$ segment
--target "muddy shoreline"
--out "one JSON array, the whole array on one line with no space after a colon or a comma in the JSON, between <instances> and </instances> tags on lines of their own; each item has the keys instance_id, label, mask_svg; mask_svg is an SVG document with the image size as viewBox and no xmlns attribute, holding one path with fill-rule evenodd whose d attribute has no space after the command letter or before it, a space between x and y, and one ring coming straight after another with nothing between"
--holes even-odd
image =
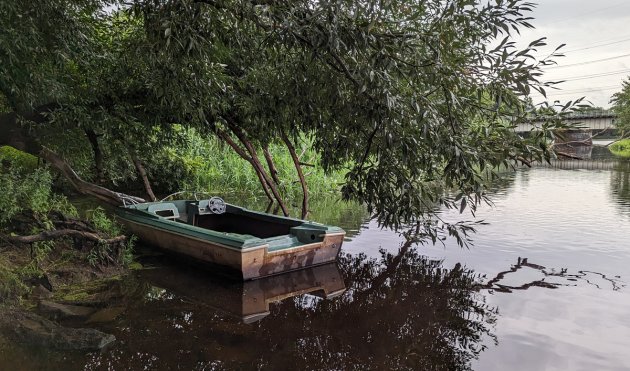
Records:
<instances>
[{"instance_id":1,"label":"muddy shoreline","mask_svg":"<svg viewBox=\"0 0 630 371\"><path fill-rule=\"evenodd\" d=\"M86 254L64 242L55 244L50 253L42 261L32 257L29 248L24 246L0 245L0 272L4 278L0 284L0 336L21 346L35 346L49 349L87 351L100 349L115 341L115 337L95 329L96 324L113 320L124 311L125 278L139 265L135 262L127 267L122 265L100 266L93 266L86 261Z\"/></svg>"}]
</instances>

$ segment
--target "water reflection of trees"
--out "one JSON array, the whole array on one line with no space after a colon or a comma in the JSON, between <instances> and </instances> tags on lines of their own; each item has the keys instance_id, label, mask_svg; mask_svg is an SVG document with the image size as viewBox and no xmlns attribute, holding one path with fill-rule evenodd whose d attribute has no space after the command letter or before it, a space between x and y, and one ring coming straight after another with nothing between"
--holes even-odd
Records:
<instances>
[{"instance_id":1,"label":"water reflection of trees","mask_svg":"<svg viewBox=\"0 0 630 371\"><path fill-rule=\"evenodd\" d=\"M342 259L341 266L347 276L352 277L348 287L348 294L336 301L322 302L321 313L329 323L328 329L345 329L333 335L325 329L322 333L308 335L311 351L300 355L304 362L309 362L328 357L331 362L323 368L349 369L355 366L361 369L369 368L384 369L441 369L456 370L469 368L471 360L477 357L485 348L483 340L486 335L492 337L491 329L497 312L484 303L484 297L473 291L477 278L473 272L458 265L449 270L442 268L439 262L426 259L412 250L396 256L383 253L381 260L366 260L362 257L347 257ZM315 346L323 341L328 342L328 346L322 348ZM335 351L341 356L329 357L331 351ZM299 311L291 314L300 316Z\"/></svg>"},{"instance_id":2,"label":"water reflection of trees","mask_svg":"<svg viewBox=\"0 0 630 371\"><path fill-rule=\"evenodd\" d=\"M623 212L630 213L630 161L620 161L617 162L612 170L611 177L611 188L612 196L615 201Z\"/></svg>"},{"instance_id":3,"label":"water reflection of trees","mask_svg":"<svg viewBox=\"0 0 630 371\"><path fill-rule=\"evenodd\" d=\"M164 368L200 369L211 366L215 369L435 369L453 370L469 369L471 361L485 349L488 338L492 339L496 310L487 306L478 290L479 279L474 272L459 265L445 270L439 262L426 259L413 250L406 249L396 256L384 253L380 259L368 259L364 256L344 256L338 264L346 280L346 293L334 299L324 300L312 295L301 295L272 305L268 316L253 324L245 324L212 309L212 300L225 300L221 297L205 296L208 305L201 304L194 298L179 295L177 291L170 291L150 300L141 297L133 308L129 308L125 317L110 328L120 340L109 352L91 355L86 368L94 366L117 369L138 369L159 364Z\"/></svg>"},{"instance_id":4,"label":"water reflection of trees","mask_svg":"<svg viewBox=\"0 0 630 371\"><path fill-rule=\"evenodd\" d=\"M516 264L511 266L510 269L498 273L482 285L478 285L480 289L487 289L493 291L508 293L519 290L527 290L533 287L537 287L555 289L564 286L577 286L582 283L593 286L599 289L606 288L618 291L627 286L619 277L610 277L605 274L597 272L585 270L580 270L571 274L567 268L562 268L558 269L546 267L538 264L530 263L527 258L521 258L519 257ZM529 269L539 273L539 279L530 279L518 284L508 284L501 282L511 275L524 269ZM606 287L601 287L604 282Z\"/></svg>"}]
</instances>

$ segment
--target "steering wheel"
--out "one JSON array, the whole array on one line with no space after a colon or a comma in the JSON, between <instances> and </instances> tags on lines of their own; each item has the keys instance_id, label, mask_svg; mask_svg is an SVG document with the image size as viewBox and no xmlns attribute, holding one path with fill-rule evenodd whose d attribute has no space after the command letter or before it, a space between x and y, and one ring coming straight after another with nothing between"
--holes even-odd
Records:
<instances>
[{"instance_id":1,"label":"steering wheel","mask_svg":"<svg viewBox=\"0 0 630 371\"><path fill-rule=\"evenodd\" d=\"M214 214L221 214L225 213L226 209L226 205L224 200L222 198L218 197L213 197L209 199L208 203L207 210Z\"/></svg>"}]
</instances>

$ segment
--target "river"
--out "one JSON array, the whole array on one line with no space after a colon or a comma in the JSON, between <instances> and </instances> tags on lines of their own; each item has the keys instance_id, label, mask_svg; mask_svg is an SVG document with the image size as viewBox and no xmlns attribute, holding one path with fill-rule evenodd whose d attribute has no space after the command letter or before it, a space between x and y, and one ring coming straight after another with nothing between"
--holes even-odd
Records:
<instances>
[{"instance_id":1,"label":"river","mask_svg":"<svg viewBox=\"0 0 630 371\"><path fill-rule=\"evenodd\" d=\"M475 218L485 221L472 236L473 246L461 249L453 238L446 239L443 244L408 247L397 233L378 227L359 206L328 200L317 205L311 219L342 226L349 232L338 264L242 284L174 261L168 256L145 254L141 259L147 269L134 273L122 286L123 297L113 305L119 309L110 320L91 325L115 335L118 341L104 351L89 353L58 353L0 342L0 369L129 370L315 369L340 370L386 369L441 370L630 370L630 289L630 164L599 150L592 161L557 162L555 167L521 168L506 175L506 179L489 192L494 205L480 205ZM440 218L453 222L474 219L469 213L440 209Z\"/></svg>"}]
</instances>

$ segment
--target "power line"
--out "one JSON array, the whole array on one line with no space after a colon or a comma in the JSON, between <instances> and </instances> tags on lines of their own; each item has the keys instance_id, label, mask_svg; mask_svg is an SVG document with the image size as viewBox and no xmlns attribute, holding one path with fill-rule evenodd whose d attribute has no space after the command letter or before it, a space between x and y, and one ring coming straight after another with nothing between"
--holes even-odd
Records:
<instances>
[{"instance_id":1,"label":"power line","mask_svg":"<svg viewBox=\"0 0 630 371\"><path fill-rule=\"evenodd\" d=\"M611 45L622 43L630 41L630 38L621 40L602 44L591 44L591 46L584 47L575 49L567 50L558 49L550 50L546 52L533 55L534 58L539 59L547 58L551 56L551 54L560 54L563 56L573 53L577 51L583 51Z\"/></svg>"},{"instance_id":2,"label":"power line","mask_svg":"<svg viewBox=\"0 0 630 371\"><path fill-rule=\"evenodd\" d=\"M625 39L621 40L602 44L594 45L586 47L569 50L564 51L560 50L559 52L566 53L570 53L578 51L588 50L601 47L606 46L617 44L624 42L630 41L630 37Z\"/></svg>"},{"instance_id":3,"label":"power line","mask_svg":"<svg viewBox=\"0 0 630 371\"><path fill-rule=\"evenodd\" d=\"M572 19L579 18L585 16L589 16L593 14L593 13L597 13L613 8L625 5L629 4L628 3L627 1L624 1L619 3L601 8L582 13L566 18L554 21L550 21L553 23L562 23Z\"/></svg>"},{"instance_id":4,"label":"power line","mask_svg":"<svg viewBox=\"0 0 630 371\"><path fill-rule=\"evenodd\" d=\"M621 84L616 84L614 85L598 86L592 87L575 89L567 90L561 90L559 89L558 91L567 92L574 93L572 92L577 92L585 90L591 91L598 90L610 89L615 88L619 88Z\"/></svg>"},{"instance_id":5,"label":"power line","mask_svg":"<svg viewBox=\"0 0 630 371\"><path fill-rule=\"evenodd\" d=\"M612 90L620 90L622 86L615 85L617 86L597 87L585 89L569 91L567 90L555 90L547 91L547 95L550 96L567 95L571 95L583 93L599 93Z\"/></svg>"},{"instance_id":6,"label":"power line","mask_svg":"<svg viewBox=\"0 0 630 371\"><path fill-rule=\"evenodd\" d=\"M577 48L565 50L561 49L556 51L559 53L570 53L578 51L588 50L604 46L608 46L625 42L630 41L630 35L625 35L618 41L618 37L612 38L603 39L581 46L577 43ZM537 58L546 57L550 55L555 52L557 48L553 48L555 49L550 49L543 52L539 52L533 57Z\"/></svg>"},{"instance_id":7,"label":"power line","mask_svg":"<svg viewBox=\"0 0 630 371\"><path fill-rule=\"evenodd\" d=\"M585 88L572 89L568 90L558 89L547 89L547 92L552 93L552 92L561 93L574 93L584 91L590 91L603 90L616 88L620 88L620 85L606 85L606 86L584 87Z\"/></svg>"},{"instance_id":8,"label":"power line","mask_svg":"<svg viewBox=\"0 0 630 371\"><path fill-rule=\"evenodd\" d=\"M620 74L629 73L630 69L622 69L624 70L620 70L600 73L587 75L575 76L562 77L554 78L553 81L575 81L596 78L603 77L612 76Z\"/></svg>"},{"instance_id":9,"label":"power line","mask_svg":"<svg viewBox=\"0 0 630 371\"><path fill-rule=\"evenodd\" d=\"M625 55L621 55L613 57L606 58L595 60L589 61L570 64L557 66L545 67L545 69L553 69L564 68L582 65L597 63L626 57L630 56L630 54L623 54Z\"/></svg>"}]
</instances>

